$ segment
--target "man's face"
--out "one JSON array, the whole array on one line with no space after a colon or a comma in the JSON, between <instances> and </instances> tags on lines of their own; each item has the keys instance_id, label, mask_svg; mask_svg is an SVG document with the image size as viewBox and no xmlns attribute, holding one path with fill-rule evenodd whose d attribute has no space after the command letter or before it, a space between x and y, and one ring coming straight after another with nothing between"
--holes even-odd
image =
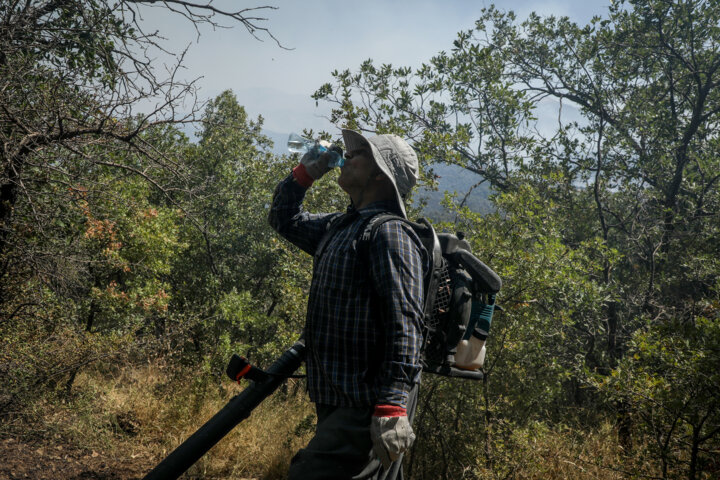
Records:
<instances>
[{"instance_id":1,"label":"man's face","mask_svg":"<svg viewBox=\"0 0 720 480\"><path fill-rule=\"evenodd\" d=\"M381 173L372 157L369 146L355 149L346 153L344 166L340 170L340 175L338 178L338 184L345 192L352 196L356 192L362 191L365 188L372 177Z\"/></svg>"}]
</instances>

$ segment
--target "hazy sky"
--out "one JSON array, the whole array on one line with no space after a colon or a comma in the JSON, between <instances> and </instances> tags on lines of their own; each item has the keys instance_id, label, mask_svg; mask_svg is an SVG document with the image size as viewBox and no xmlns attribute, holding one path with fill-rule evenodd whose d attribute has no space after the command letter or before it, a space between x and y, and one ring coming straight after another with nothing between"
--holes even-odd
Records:
<instances>
[{"instance_id":1,"label":"hazy sky","mask_svg":"<svg viewBox=\"0 0 720 480\"><path fill-rule=\"evenodd\" d=\"M458 31L471 29L483 8L493 2L480 0L366 0L362 1L316 0L282 0L257 3L237 0L215 2L225 8L239 8L271 4L278 9L255 12L269 20L264 23L288 50L281 49L273 40L264 37L264 42L257 41L240 25L224 30L201 29L199 41L193 27L185 20L162 9L147 9L144 14L145 25L155 25L166 38L171 49L178 52L190 44L183 75L188 79L203 77L199 82L201 98L212 98L224 90L232 89L251 116L263 115L266 130L283 133L309 128L335 130L323 117L330 110L327 105L316 106L310 96L322 84L331 81L330 71L349 68L355 71L363 60L371 58L377 63L390 63L396 66L418 66L440 51L450 49ZM610 0L512 0L494 2L501 10L514 10L521 21L533 10L541 15L566 15L578 22L585 23L594 15L604 15Z\"/></svg>"}]
</instances>

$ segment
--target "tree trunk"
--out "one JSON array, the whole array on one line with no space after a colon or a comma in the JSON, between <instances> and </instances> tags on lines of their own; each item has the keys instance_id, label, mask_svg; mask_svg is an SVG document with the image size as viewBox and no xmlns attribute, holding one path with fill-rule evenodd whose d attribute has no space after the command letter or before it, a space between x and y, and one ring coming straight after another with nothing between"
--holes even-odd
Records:
<instances>
[{"instance_id":1,"label":"tree trunk","mask_svg":"<svg viewBox=\"0 0 720 480\"><path fill-rule=\"evenodd\" d=\"M85 329L89 334L92 330L93 324L94 324L94 320L98 310L97 305L95 300L92 300L91 302Z\"/></svg>"},{"instance_id":2,"label":"tree trunk","mask_svg":"<svg viewBox=\"0 0 720 480\"><path fill-rule=\"evenodd\" d=\"M0 276L4 276L9 263L5 257L8 249L8 242L12 227L12 216L17 200L18 194L16 169L12 168L9 161L3 157L3 163L5 163L4 182L0 188L0 260L2 264L3 271L0 271ZM6 294L4 285L0 284L0 305L4 304Z\"/></svg>"},{"instance_id":3,"label":"tree trunk","mask_svg":"<svg viewBox=\"0 0 720 480\"><path fill-rule=\"evenodd\" d=\"M5 181L0 188L0 256L5 253L7 236L10 231L12 214L17 200L17 177L16 170L11 166L9 161L4 158L5 167L4 176Z\"/></svg>"},{"instance_id":4,"label":"tree trunk","mask_svg":"<svg viewBox=\"0 0 720 480\"><path fill-rule=\"evenodd\" d=\"M632 451L633 444L632 437L632 427L633 423L631 418L628 403L623 401L618 404L617 409L618 433L618 440L623 450L624 455L628 456Z\"/></svg>"},{"instance_id":5,"label":"tree trunk","mask_svg":"<svg viewBox=\"0 0 720 480\"><path fill-rule=\"evenodd\" d=\"M491 442L490 429L491 415L489 405L489 395L487 375L483 376L483 396L485 411L485 422L484 435L485 451L486 461L485 459L486 468L490 469L492 468L491 451Z\"/></svg>"},{"instance_id":6,"label":"tree trunk","mask_svg":"<svg viewBox=\"0 0 720 480\"><path fill-rule=\"evenodd\" d=\"M693 430L691 450L690 464L689 468L688 477L689 480L695 480L697 473L697 465L699 452L700 442L699 435L700 437L700 428L695 428L694 426Z\"/></svg>"}]
</instances>

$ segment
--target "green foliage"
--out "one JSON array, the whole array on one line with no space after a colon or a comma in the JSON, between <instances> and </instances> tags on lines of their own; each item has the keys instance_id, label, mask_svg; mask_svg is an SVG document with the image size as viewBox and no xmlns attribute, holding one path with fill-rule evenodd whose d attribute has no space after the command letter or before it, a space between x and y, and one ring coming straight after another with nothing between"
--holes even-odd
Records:
<instances>
[{"instance_id":1,"label":"green foliage","mask_svg":"<svg viewBox=\"0 0 720 480\"><path fill-rule=\"evenodd\" d=\"M640 429L653 440L648 447L651 453L661 459L663 475L673 477L698 478L698 473L713 466L713 453L720 445L716 434L720 426L720 375L716 366L720 363L720 320L717 297L704 305L702 313L691 323L680 321L657 322L649 321L646 327L634 333L628 354L609 378L602 378L600 385L610 395L629 404Z\"/></svg>"},{"instance_id":2,"label":"green foliage","mask_svg":"<svg viewBox=\"0 0 720 480\"><path fill-rule=\"evenodd\" d=\"M356 129L398 134L413 140L426 172L425 181L432 184L431 165L437 162L461 166L489 180L493 187L504 187L510 180L513 169L522 164L530 139L518 132L532 118L531 103L513 88L513 80L504 74L509 40L507 30L498 28L485 47L474 43L470 32L460 33L450 53L442 52L414 72L409 68L395 68L391 65L375 66L370 59L365 61L355 75L348 70L332 72L336 85L325 84L314 95L315 99L328 101L335 105L330 118L335 122ZM492 7L485 16L509 25L510 20ZM363 99L360 104L353 103L356 98Z\"/></svg>"}]
</instances>

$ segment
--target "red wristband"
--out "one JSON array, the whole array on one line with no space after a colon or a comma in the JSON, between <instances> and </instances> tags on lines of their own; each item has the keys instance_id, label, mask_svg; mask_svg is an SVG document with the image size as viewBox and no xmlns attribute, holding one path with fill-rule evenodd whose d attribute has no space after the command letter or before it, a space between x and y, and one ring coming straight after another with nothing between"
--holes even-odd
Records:
<instances>
[{"instance_id":1,"label":"red wristband","mask_svg":"<svg viewBox=\"0 0 720 480\"><path fill-rule=\"evenodd\" d=\"M407 416L406 409L405 407L387 404L380 405L376 405L373 416L384 417L392 417Z\"/></svg>"},{"instance_id":2,"label":"red wristband","mask_svg":"<svg viewBox=\"0 0 720 480\"><path fill-rule=\"evenodd\" d=\"M306 166L302 164L298 164L292 171L294 177L298 184L305 188L309 188L315 180L307 173Z\"/></svg>"}]
</instances>

